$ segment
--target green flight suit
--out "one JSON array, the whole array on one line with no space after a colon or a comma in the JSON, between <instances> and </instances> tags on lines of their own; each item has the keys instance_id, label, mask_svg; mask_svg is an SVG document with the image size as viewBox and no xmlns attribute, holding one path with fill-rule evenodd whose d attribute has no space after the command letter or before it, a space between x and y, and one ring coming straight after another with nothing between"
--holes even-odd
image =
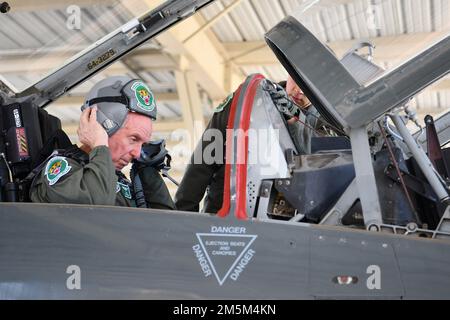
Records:
<instances>
[{"instance_id":1,"label":"green flight suit","mask_svg":"<svg viewBox=\"0 0 450 320\"><path fill-rule=\"evenodd\" d=\"M96 205L135 206L134 192L130 181L120 172L115 169L111 156L109 148L105 146L97 146L88 155L79 150L77 151L84 154L85 161L76 160L70 157L65 157L63 151L61 156L57 155L47 160L44 168L35 177L30 189L30 197L33 202L50 203L67 203ZM139 175L141 179L148 208L169 209L174 209L175 207L165 184L158 172L152 167L140 168Z\"/></svg>"}]
</instances>

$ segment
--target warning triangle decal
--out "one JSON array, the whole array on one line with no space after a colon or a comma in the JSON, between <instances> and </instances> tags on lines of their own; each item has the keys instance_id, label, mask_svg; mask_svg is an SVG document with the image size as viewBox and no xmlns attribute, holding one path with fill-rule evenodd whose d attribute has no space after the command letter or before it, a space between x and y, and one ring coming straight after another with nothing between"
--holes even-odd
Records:
<instances>
[{"instance_id":1,"label":"warning triangle decal","mask_svg":"<svg viewBox=\"0 0 450 320\"><path fill-rule=\"evenodd\" d=\"M223 284L239 262L243 259L246 252L247 252L251 245L257 237L257 235L228 234L206 233L198 233L196 234L202 249L220 285Z\"/></svg>"}]
</instances>

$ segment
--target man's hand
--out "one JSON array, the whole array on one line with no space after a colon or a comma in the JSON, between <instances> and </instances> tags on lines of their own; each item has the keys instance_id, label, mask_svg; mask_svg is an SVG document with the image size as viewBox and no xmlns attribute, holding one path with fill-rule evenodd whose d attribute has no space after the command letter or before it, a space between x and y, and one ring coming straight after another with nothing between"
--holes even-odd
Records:
<instances>
[{"instance_id":1,"label":"man's hand","mask_svg":"<svg viewBox=\"0 0 450 320\"><path fill-rule=\"evenodd\" d=\"M300 112L299 108L297 107L289 97L286 91L278 84L266 79L263 85L263 89L269 92L273 102L277 108L286 118L286 119L290 119L297 116Z\"/></svg>"},{"instance_id":2,"label":"man's hand","mask_svg":"<svg viewBox=\"0 0 450 320\"><path fill-rule=\"evenodd\" d=\"M103 145L108 146L108 137L107 133L103 127L97 122L97 107L93 106L85 109L81 114L79 127L77 131L79 140L82 144L87 146L91 149Z\"/></svg>"}]
</instances>

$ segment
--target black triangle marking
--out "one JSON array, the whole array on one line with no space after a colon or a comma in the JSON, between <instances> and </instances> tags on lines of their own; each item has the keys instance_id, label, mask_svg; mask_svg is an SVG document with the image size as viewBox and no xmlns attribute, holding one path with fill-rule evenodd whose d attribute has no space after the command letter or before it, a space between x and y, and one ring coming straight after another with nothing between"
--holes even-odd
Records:
<instances>
[{"instance_id":1,"label":"black triangle marking","mask_svg":"<svg viewBox=\"0 0 450 320\"><path fill-rule=\"evenodd\" d=\"M222 285L238 262L257 237L257 235L229 234L208 233L197 233L196 235L214 274L216 277L220 285Z\"/></svg>"}]
</instances>

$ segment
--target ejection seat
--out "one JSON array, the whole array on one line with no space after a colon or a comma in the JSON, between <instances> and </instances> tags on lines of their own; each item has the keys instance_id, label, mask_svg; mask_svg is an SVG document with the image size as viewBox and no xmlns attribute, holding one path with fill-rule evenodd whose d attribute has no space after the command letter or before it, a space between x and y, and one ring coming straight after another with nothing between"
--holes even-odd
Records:
<instances>
[{"instance_id":1,"label":"ejection seat","mask_svg":"<svg viewBox=\"0 0 450 320\"><path fill-rule=\"evenodd\" d=\"M0 201L13 202L25 202L29 201L28 195L29 179L29 174L51 154L53 150L66 148L72 145L69 139L62 129L60 119L50 114L44 109L40 108L29 102L1 106L0 113L2 121L0 121L0 127L5 134L0 137L0 154L4 154L0 159Z\"/></svg>"},{"instance_id":2,"label":"ejection seat","mask_svg":"<svg viewBox=\"0 0 450 320\"><path fill-rule=\"evenodd\" d=\"M230 118L227 128L233 130L233 135L227 135L226 144L226 156L224 193L222 207L217 214L222 217L233 214L242 219L251 218L266 219L270 218L285 219L297 217L300 211L302 216L307 221L318 223L324 212L335 203L355 177L351 150L331 150L323 153L300 155L295 145L282 115L277 110L269 93L265 90L264 79L262 75L257 74L249 76L234 96L230 111Z\"/></svg>"}]
</instances>

